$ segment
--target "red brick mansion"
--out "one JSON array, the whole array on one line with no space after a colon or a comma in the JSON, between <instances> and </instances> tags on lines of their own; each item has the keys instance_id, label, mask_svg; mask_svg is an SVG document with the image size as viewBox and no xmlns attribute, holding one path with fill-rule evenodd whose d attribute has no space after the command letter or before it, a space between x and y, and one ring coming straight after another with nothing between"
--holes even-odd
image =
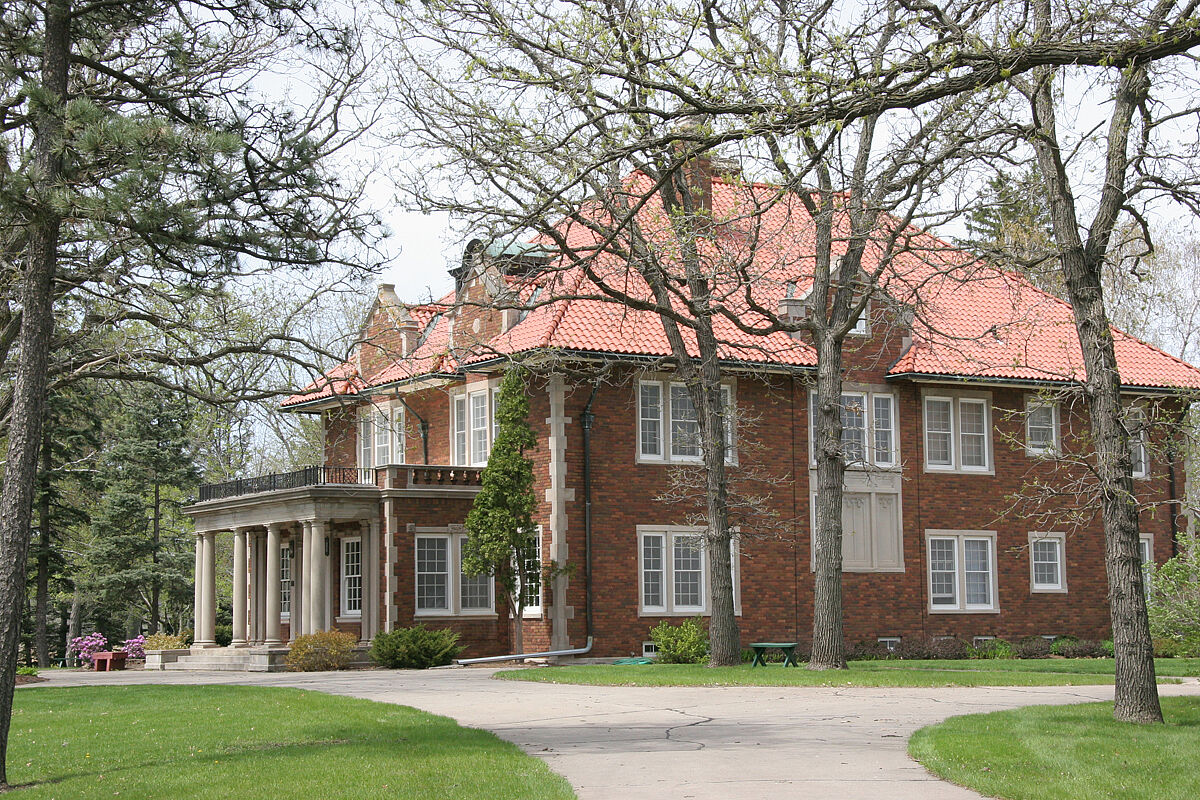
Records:
<instances>
[{"instance_id":1,"label":"red brick mansion","mask_svg":"<svg viewBox=\"0 0 1200 800\"><path fill-rule=\"evenodd\" d=\"M405 305L390 285L380 287L352 358L285 403L287 409L322 416L326 464L304 470L205 487L190 512L197 531L197 649L214 644L215 536L234 536L234 647L247 647L246 667L270 668L295 634L334 628L355 633L365 645L376 632L419 623L461 631L466 657L511 653L509 615L490 578L464 576L459 568L465 521L494 437L496 393L508 356L539 354L605 367L603 381L589 380L579 369L543 370L529 381L541 562L571 566L544 586L530 585L523 622L525 651L577 648L592 640L591 657L641 655L650 629L663 619L704 615L708 606L707 563L697 533L661 498L673 469L698 462L697 418L686 390L676 379L659 319L602 300L537 298L536 259L520 248L469 247L453 293L436 304ZM950 273L924 282L921 321L874 300L850 338L844 377L844 586L846 643L936 637L1109 636L1103 546L1098 516L1081 524L1068 506L1032 521L1009 508L1024 485L1074 481L1068 456L1086 441L1087 416L1077 388L1082 362L1070 307L1012 273L975 266L969 281ZM809 638L812 624L810 394L816 355L801 337L778 332L750 341L730 325L724 386L740 420L729 457L732 470L751 467L776 477L765 503L778 521L778 535L741 536L734 552L735 601L743 641ZM1136 492L1148 506L1140 521L1144 559L1171 557L1184 465L1149 426L1133 442ZM1135 418L1169 422L1184 393L1200 389L1200 370L1114 330L1123 387ZM803 294L807 278L799 265L763 280L763 302L780 308ZM519 271L523 277L523 311L489 301ZM734 188L717 179L711 188L714 208L732 202ZM927 236L929 249L952 263L965 261L962 253ZM805 242L804 215L793 213L784 224Z\"/></svg>"}]
</instances>

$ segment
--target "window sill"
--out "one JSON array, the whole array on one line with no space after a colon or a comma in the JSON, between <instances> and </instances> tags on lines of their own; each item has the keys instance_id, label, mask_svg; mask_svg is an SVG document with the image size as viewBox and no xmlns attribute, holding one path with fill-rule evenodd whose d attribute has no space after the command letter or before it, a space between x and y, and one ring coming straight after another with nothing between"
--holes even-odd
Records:
<instances>
[{"instance_id":1,"label":"window sill","mask_svg":"<svg viewBox=\"0 0 1200 800\"><path fill-rule=\"evenodd\" d=\"M1060 588L1038 587L1031 587L1030 592L1033 594L1055 594L1064 595L1068 593L1068 589L1065 587Z\"/></svg>"},{"instance_id":2,"label":"window sill","mask_svg":"<svg viewBox=\"0 0 1200 800\"><path fill-rule=\"evenodd\" d=\"M1000 608L986 609L952 609L930 608L927 613L941 615L956 615L979 614L1001 614Z\"/></svg>"},{"instance_id":3,"label":"window sill","mask_svg":"<svg viewBox=\"0 0 1200 800\"><path fill-rule=\"evenodd\" d=\"M698 616L707 617L711 617L711 612L707 609L700 611L674 611L646 610L639 608L638 612L638 616L642 618L679 618L694 617ZM739 604L735 609L735 616L742 617L742 611Z\"/></svg>"},{"instance_id":4,"label":"window sill","mask_svg":"<svg viewBox=\"0 0 1200 800\"><path fill-rule=\"evenodd\" d=\"M340 615L336 617L334 621L337 623L360 623L362 619L362 614L357 614L355 615Z\"/></svg>"},{"instance_id":5,"label":"window sill","mask_svg":"<svg viewBox=\"0 0 1200 800\"><path fill-rule=\"evenodd\" d=\"M927 464L924 469L925 473L932 474L957 475L966 476L985 476L994 477L995 473L994 469L967 469L948 467L931 466Z\"/></svg>"},{"instance_id":6,"label":"window sill","mask_svg":"<svg viewBox=\"0 0 1200 800\"><path fill-rule=\"evenodd\" d=\"M471 613L456 613L440 611L433 613L420 612L413 615L414 620L494 620L498 619L498 615L493 612Z\"/></svg>"}]
</instances>

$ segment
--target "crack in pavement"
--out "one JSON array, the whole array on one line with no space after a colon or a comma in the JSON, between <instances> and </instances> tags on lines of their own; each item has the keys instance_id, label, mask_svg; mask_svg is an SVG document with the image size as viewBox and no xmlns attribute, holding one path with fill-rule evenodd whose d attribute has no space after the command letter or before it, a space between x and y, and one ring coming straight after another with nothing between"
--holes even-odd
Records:
<instances>
[{"instance_id":1,"label":"crack in pavement","mask_svg":"<svg viewBox=\"0 0 1200 800\"><path fill-rule=\"evenodd\" d=\"M682 730L712 722L714 718L691 713L678 709L668 708L667 710L685 717L690 716L697 717L696 721L667 728L665 732L665 739L669 741L691 744L695 744L698 751L706 748L705 743L692 740L674 738L673 733L678 730Z\"/></svg>"}]
</instances>

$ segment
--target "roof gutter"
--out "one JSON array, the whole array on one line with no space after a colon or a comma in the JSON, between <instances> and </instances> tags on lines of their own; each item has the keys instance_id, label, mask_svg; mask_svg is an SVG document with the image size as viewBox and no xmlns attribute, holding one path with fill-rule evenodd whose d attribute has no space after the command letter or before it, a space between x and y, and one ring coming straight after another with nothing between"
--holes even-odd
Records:
<instances>
[{"instance_id":1,"label":"roof gutter","mask_svg":"<svg viewBox=\"0 0 1200 800\"><path fill-rule=\"evenodd\" d=\"M931 373L909 372L887 375L887 381L908 380L916 382L945 383L959 383L983 385L997 385L1029 388L1078 386L1079 382L1054 379L1027 379L977 376L961 376ZM1198 390L1188 388L1154 387L1122 384L1121 392L1125 394L1153 394L1167 396L1188 395Z\"/></svg>"}]
</instances>

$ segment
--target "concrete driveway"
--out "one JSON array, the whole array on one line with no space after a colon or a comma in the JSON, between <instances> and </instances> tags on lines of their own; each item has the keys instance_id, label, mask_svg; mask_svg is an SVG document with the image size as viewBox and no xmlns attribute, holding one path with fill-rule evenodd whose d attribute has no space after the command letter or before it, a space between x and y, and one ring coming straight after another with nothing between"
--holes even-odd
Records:
<instances>
[{"instance_id":1,"label":"concrete driveway","mask_svg":"<svg viewBox=\"0 0 1200 800\"><path fill-rule=\"evenodd\" d=\"M1112 699L1112 687L1018 687L945 689L724 687L720 688L680 687L646 688L569 686L490 680L494 669L452 669L418 672L378 670L334 673L270 674L181 672L49 673L50 685L155 684L240 684L295 687L416 707L492 732L515 743L570 781L581 799L663 800L667 798L720 798L790 794L810 798L957 800L982 796L934 778L906 755L906 740L918 728L957 715L1039 704L1060 704ZM1200 694L1200 684L1161 685L1162 695Z\"/></svg>"}]
</instances>

